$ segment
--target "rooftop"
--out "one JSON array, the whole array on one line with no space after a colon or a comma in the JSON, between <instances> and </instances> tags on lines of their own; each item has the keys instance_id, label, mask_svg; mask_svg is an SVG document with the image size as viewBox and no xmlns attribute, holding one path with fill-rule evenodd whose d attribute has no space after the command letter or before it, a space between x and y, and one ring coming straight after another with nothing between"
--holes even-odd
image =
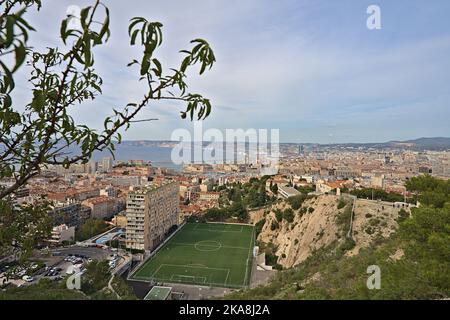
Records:
<instances>
[{"instance_id":1,"label":"rooftop","mask_svg":"<svg viewBox=\"0 0 450 320\"><path fill-rule=\"evenodd\" d=\"M167 300L172 290L172 288L170 287L154 286L147 294L144 298L144 300Z\"/></svg>"}]
</instances>

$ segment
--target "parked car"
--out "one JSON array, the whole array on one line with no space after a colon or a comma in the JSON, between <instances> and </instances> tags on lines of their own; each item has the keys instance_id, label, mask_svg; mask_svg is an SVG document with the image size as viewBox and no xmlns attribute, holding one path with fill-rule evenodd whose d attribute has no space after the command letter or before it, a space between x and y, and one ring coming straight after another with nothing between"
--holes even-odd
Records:
<instances>
[{"instance_id":1,"label":"parked car","mask_svg":"<svg viewBox=\"0 0 450 320\"><path fill-rule=\"evenodd\" d=\"M25 274L22 278L22 280L27 281L25 282L30 282L34 281L33 277L26 275Z\"/></svg>"},{"instance_id":2,"label":"parked car","mask_svg":"<svg viewBox=\"0 0 450 320\"><path fill-rule=\"evenodd\" d=\"M26 272L26 270L21 270L23 271L19 271L17 274L18 277L22 277L25 276Z\"/></svg>"}]
</instances>

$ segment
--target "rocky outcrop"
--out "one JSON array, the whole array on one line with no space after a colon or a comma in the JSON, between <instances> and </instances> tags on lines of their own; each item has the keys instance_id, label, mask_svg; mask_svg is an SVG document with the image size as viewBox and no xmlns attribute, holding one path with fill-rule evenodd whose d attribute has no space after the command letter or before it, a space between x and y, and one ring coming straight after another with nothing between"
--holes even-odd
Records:
<instances>
[{"instance_id":1,"label":"rocky outcrop","mask_svg":"<svg viewBox=\"0 0 450 320\"><path fill-rule=\"evenodd\" d=\"M257 239L261 242L266 244L271 243L276 247L276 254L278 257L278 263L285 268L291 267L303 261L310 255L313 250L326 246L339 238L340 234L336 222L336 217L340 210L336 209L339 201L339 197L331 195L325 195L314 198L305 200L301 208L294 210L294 217L292 223L284 219L278 221L276 213L292 207L288 203L283 202L273 206L265 215L265 223ZM257 215L262 215L259 211Z\"/></svg>"},{"instance_id":2,"label":"rocky outcrop","mask_svg":"<svg viewBox=\"0 0 450 320\"><path fill-rule=\"evenodd\" d=\"M279 202L271 207L257 210L250 212L251 222L260 226L264 223L257 239L262 248L267 247L273 248L275 254L278 258L278 263L285 268L289 268L300 263L309 257L313 251L327 246L335 242L344 242L347 233L350 215L344 219L344 211L351 212L352 200L347 197L346 206L338 205L342 198L334 195L322 195L314 197L310 197L303 202L300 208L293 210L290 204L286 201ZM379 237L386 238L398 227L397 221L399 208L394 208L392 204L368 200L357 199L356 201L353 225L353 232L354 248L348 248L346 254L351 255L357 254L361 248L368 246ZM286 210L291 211L286 219Z\"/></svg>"}]
</instances>

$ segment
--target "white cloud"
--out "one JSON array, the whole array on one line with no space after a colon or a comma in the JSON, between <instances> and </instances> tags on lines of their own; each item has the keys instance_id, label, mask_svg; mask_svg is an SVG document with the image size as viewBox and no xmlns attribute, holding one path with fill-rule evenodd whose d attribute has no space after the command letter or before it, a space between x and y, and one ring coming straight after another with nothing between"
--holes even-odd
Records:
<instances>
[{"instance_id":1,"label":"white cloud","mask_svg":"<svg viewBox=\"0 0 450 320\"><path fill-rule=\"evenodd\" d=\"M249 0L207 1L110 1L112 37L110 42L96 52L97 68L105 80L104 96L75 113L76 118L93 126L102 123L101 119L110 113L110 109L140 99L145 89L136 82L137 70L126 68L126 63L140 54L140 49L128 46L127 27L129 18L137 15L164 22L164 44L160 52L164 62L172 66L179 62L178 50L188 47L189 40L198 37L206 38L215 49L217 63L212 70L201 77L194 73L190 74L190 89L210 97L215 105L214 113L205 122L205 127L231 128L238 127L278 127L283 140L294 141L305 139L327 143L330 138L348 140L374 139L373 135L384 123L374 125L373 118L380 119L389 114L397 120L410 118L417 130L410 130L407 124L393 130L390 125L383 128L385 134L394 136L400 131L414 136L420 126L432 135L450 135L449 129L438 125L420 124L421 115L442 113L449 118L450 42L450 28L442 29L440 34L415 36L414 30L400 42L394 41L395 32L392 21L376 35L365 30L364 2L333 3L322 1L271 1ZM141 117L158 117L160 121L135 126L124 137L130 139L167 139L174 128L192 126L187 122L179 119L180 104L159 103L146 109ZM42 10L32 21L39 31L34 38L36 46L59 45L58 34L60 19L64 17L66 8L74 1L47 0ZM405 25L404 20L412 17L399 17L398 25ZM432 18L437 12L433 10L425 12ZM84 6L91 2L83 0L76 3ZM350 128L364 128L364 133Z\"/></svg>"}]
</instances>

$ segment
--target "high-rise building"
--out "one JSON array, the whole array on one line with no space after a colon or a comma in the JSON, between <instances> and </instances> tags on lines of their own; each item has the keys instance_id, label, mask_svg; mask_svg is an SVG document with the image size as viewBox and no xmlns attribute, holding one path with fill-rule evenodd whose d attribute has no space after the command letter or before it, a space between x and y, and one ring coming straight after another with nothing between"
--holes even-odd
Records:
<instances>
[{"instance_id":1,"label":"high-rise building","mask_svg":"<svg viewBox=\"0 0 450 320\"><path fill-rule=\"evenodd\" d=\"M171 227L178 224L179 208L179 184L176 182L170 182L159 186L155 185L142 187L136 187L128 193L126 208L127 227L126 228L126 247L131 249L146 250L152 250L158 246L164 239Z\"/></svg>"},{"instance_id":2,"label":"high-rise building","mask_svg":"<svg viewBox=\"0 0 450 320\"><path fill-rule=\"evenodd\" d=\"M89 163L90 169L90 173L96 173L98 170L98 162L94 161L90 161Z\"/></svg>"},{"instance_id":3,"label":"high-rise building","mask_svg":"<svg viewBox=\"0 0 450 320\"><path fill-rule=\"evenodd\" d=\"M298 155L304 155L304 146L303 145L299 145L298 148Z\"/></svg>"},{"instance_id":4,"label":"high-rise building","mask_svg":"<svg viewBox=\"0 0 450 320\"><path fill-rule=\"evenodd\" d=\"M102 171L107 172L111 171L113 166L113 159L110 157L104 157L102 160Z\"/></svg>"}]
</instances>

